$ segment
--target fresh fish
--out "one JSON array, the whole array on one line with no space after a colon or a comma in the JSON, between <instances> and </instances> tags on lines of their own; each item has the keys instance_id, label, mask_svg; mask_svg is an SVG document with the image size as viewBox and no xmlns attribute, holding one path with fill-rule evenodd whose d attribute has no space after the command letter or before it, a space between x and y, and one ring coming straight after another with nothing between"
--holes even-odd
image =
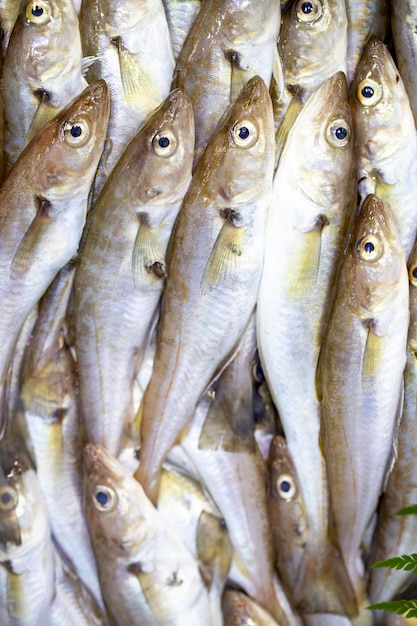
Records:
<instances>
[{"instance_id":1,"label":"fresh fish","mask_svg":"<svg viewBox=\"0 0 417 626\"><path fill-rule=\"evenodd\" d=\"M374 193L387 203L395 218L407 259L414 245L417 232L417 198L410 181L415 180L417 176L417 133L408 97L402 80L387 47L373 36L368 42L362 54L351 90L351 104L355 133L355 141L358 158L358 171L359 191L362 200L370 193Z\"/></svg>"},{"instance_id":2,"label":"fresh fish","mask_svg":"<svg viewBox=\"0 0 417 626\"><path fill-rule=\"evenodd\" d=\"M179 56L185 40L193 22L201 6L202 0L163 0L165 10L170 31L175 59L177 60Z\"/></svg>"},{"instance_id":3,"label":"fresh fish","mask_svg":"<svg viewBox=\"0 0 417 626\"><path fill-rule=\"evenodd\" d=\"M178 626L186 624L198 624L202 626L211 626L211 622L208 595L200 575L196 561L188 550L173 533L146 496L141 486L114 458L104 447L88 444L84 451L84 477L87 519L97 561L101 585L110 616L119 626Z\"/></svg>"},{"instance_id":4,"label":"fresh fish","mask_svg":"<svg viewBox=\"0 0 417 626\"><path fill-rule=\"evenodd\" d=\"M415 66L417 55L417 4L416 0L399 0L391 3L391 24L393 41L395 49L395 56L397 65L408 95L413 113L415 122L417 125L417 90L415 82ZM379 39L384 39L381 35Z\"/></svg>"},{"instance_id":5,"label":"fresh fish","mask_svg":"<svg viewBox=\"0 0 417 626\"><path fill-rule=\"evenodd\" d=\"M260 606L251 598L238 590L232 589L227 589L224 594L223 601L224 626L240 626L243 624L250 626L280 626L265 609Z\"/></svg>"},{"instance_id":6,"label":"fresh fish","mask_svg":"<svg viewBox=\"0 0 417 626\"><path fill-rule=\"evenodd\" d=\"M259 75L269 87L277 53L276 48L280 25L280 4L278 0L260 0L248 3L247 0L212 0L203 3L185 41L176 65L173 81L173 85L182 89L189 95L194 109L196 126L196 141L194 165L198 162L215 130L220 119L230 103L236 98L247 81L255 75Z\"/></svg>"},{"instance_id":7,"label":"fresh fish","mask_svg":"<svg viewBox=\"0 0 417 626\"><path fill-rule=\"evenodd\" d=\"M154 368L140 407L141 431L140 467L135 475L152 501L157 502L161 466L174 444L178 442L190 424L198 401L214 376L230 357L253 311L262 268L265 221L270 200L274 159L274 138L272 104L266 85L260 77L253 77L243 89L238 99L232 104L206 150L194 174L176 222L170 245ZM184 395L184 383L188 391Z\"/></svg>"},{"instance_id":8,"label":"fresh fish","mask_svg":"<svg viewBox=\"0 0 417 626\"><path fill-rule=\"evenodd\" d=\"M333 295L334 285L350 219L355 207L356 195L352 173L353 155L352 122L349 106L346 78L340 71L322 84L310 97L299 114L288 135L274 180L272 200L267 225L264 266L257 302L258 348L263 371L279 414L292 460L294 464L307 517L308 535L303 559L299 561L301 569L297 576L297 588L292 588L293 598L302 613L353 612L355 603L342 562L329 538L328 527L328 494L324 461L319 441L320 419L320 406L316 391L316 369Z\"/></svg>"},{"instance_id":9,"label":"fresh fish","mask_svg":"<svg viewBox=\"0 0 417 626\"><path fill-rule=\"evenodd\" d=\"M0 190L0 338L2 349L0 356L0 400L3 400L3 389L8 368L19 333L26 318L48 287L59 270L76 254L86 215L88 194L97 164L103 148L109 112L108 90L104 80L90 86L65 109L46 125L42 131L27 147L12 169Z\"/></svg>"},{"instance_id":10,"label":"fresh fish","mask_svg":"<svg viewBox=\"0 0 417 626\"><path fill-rule=\"evenodd\" d=\"M391 10L393 15L395 11L395 6L401 5L401 0L390 3L386 0L345 0L348 23L348 46L347 55L348 71L347 76L349 85L354 80L356 69L361 55L370 37L374 36L383 41L384 41L389 29L389 4L391 4Z\"/></svg>"},{"instance_id":11,"label":"fresh fish","mask_svg":"<svg viewBox=\"0 0 417 626\"><path fill-rule=\"evenodd\" d=\"M2 44L3 56L5 55L8 45L11 32L18 17L23 3L26 0L0 0L0 21L2 32Z\"/></svg>"},{"instance_id":12,"label":"fresh fish","mask_svg":"<svg viewBox=\"0 0 417 626\"><path fill-rule=\"evenodd\" d=\"M175 64L170 35L162 0L83 0L79 17L83 54L96 60L89 67L86 77L89 82L101 78L105 79L109 86L111 102L111 112L108 130L108 146L102 159L94 185L93 197L95 201L108 176L116 164L127 145L136 134L146 118L169 94Z\"/></svg>"},{"instance_id":13,"label":"fresh fish","mask_svg":"<svg viewBox=\"0 0 417 626\"><path fill-rule=\"evenodd\" d=\"M54 593L54 569L52 543L47 509L36 474L25 451L21 440L11 435L0 442L0 623L4 626L37 626L48 623L49 612Z\"/></svg>"},{"instance_id":14,"label":"fresh fish","mask_svg":"<svg viewBox=\"0 0 417 626\"><path fill-rule=\"evenodd\" d=\"M21 400L40 485L47 504L51 522L51 531L59 548L82 582L94 596L103 613L105 611L98 580L98 576L85 518L83 503L81 456L85 441L85 435L81 418L76 380L76 365L65 338L65 317L74 275L74 264L69 264L61 270L41 300L39 314L32 339L25 354L25 364L22 379Z\"/></svg>"},{"instance_id":15,"label":"fresh fish","mask_svg":"<svg viewBox=\"0 0 417 626\"><path fill-rule=\"evenodd\" d=\"M126 149L103 189L88 221L75 276L73 301L75 342L79 368L81 404L90 442L103 444L113 455L118 453L124 424L131 428L135 410L132 395L133 382L142 363L158 313L158 307L166 274L166 250L175 219L191 178L194 138L192 108L188 96L175 89L150 117Z\"/></svg>"},{"instance_id":16,"label":"fresh fish","mask_svg":"<svg viewBox=\"0 0 417 626\"><path fill-rule=\"evenodd\" d=\"M397 516L398 511L417 502L417 482L414 464L417 457L417 430L416 417L417 395L417 250L414 246L409 265L410 317L407 344L407 360L404 375L404 402L401 422L399 428L396 459L378 509L378 522L375 535L373 549L370 556L370 564L379 561L405 554L415 553L415 538L417 530L417 515ZM368 595L371 603L390 601L405 588L413 574L406 570L397 570L385 567L375 569L371 568L369 574Z\"/></svg>"},{"instance_id":17,"label":"fresh fish","mask_svg":"<svg viewBox=\"0 0 417 626\"><path fill-rule=\"evenodd\" d=\"M7 88L3 90L5 125L4 141L5 159L5 171L8 172L25 146L47 122L72 101L87 85L82 74L82 53L78 19L72 0L30 0L25 2L11 34L3 65L3 80Z\"/></svg>"},{"instance_id":18,"label":"fresh fish","mask_svg":"<svg viewBox=\"0 0 417 626\"><path fill-rule=\"evenodd\" d=\"M340 272L338 286L321 356L318 381L322 402L321 439L328 472L330 500L334 531L359 602L364 599L364 568L361 558L361 541L375 509L391 465L402 402L403 373L405 365L408 322L408 279L404 253L394 219L386 204L371 194L365 199L354 228Z\"/></svg>"},{"instance_id":19,"label":"fresh fish","mask_svg":"<svg viewBox=\"0 0 417 626\"><path fill-rule=\"evenodd\" d=\"M292 93L297 93L305 102L314 90L326 80L339 71L346 73L347 35L347 18L344 0L310 0L306 2L298 0L291 4L283 14L278 49L281 58L285 85Z\"/></svg>"}]
</instances>

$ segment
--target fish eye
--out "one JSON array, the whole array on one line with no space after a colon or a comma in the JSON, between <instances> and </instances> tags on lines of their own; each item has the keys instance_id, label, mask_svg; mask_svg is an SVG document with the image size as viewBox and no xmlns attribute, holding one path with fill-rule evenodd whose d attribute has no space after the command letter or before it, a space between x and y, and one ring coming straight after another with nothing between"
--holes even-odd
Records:
<instances>
[{"instance_id":1,"label":"fish eye","mask_svg":"<svg viewBox=\"0 0 417 626\"><path fill-rule=\"evenodd\" d=\"M348 144L350 140L352 133L350 126L345 119L337 119L332 122L328 127L326 131L327 140L332 146L337 147L342 147Z\"/></svg>"},{"instance_id":2,"label":"fish eye","mask_svg":"<svg viewBox=\"0 0 417 626\"><path fill-rule=\"evenodd\" d=\"M103 485L97 485L94 490L92 497L92 501L94 506L98 511L103 512L107 512L112 510L116 507L117 503L117 496L115 491L111 488L107 486Z\"/></svg>"},{"instance_id":3,"label":"fish eye","mask_svg":"<svg viewBox=\"0 0 417 626\"><path fill-rule=\"evenodd\" d=\"M244 120L238 123L233 126L232 131L232 135L234 142L236 146L244 148L248 148L252 146L256 141L258 137L258 132L256 127L254 123L249 120Z\"/></svg>"},{"instance_id":4,"label":"fish eye","mask_svg":"<svg viewBox=\"0 0 417 626\"><path fill-rule=\"evenodd\" d=\"M67 121L64 125L64 137L66 142L72 146L77 147L84 145L88 139L90 135L90 129L88 123L83 119L79 118L79 119Z\"/></svg>"},{"instance_id":5,"label":"fish eye","mask_svg":"<svg viewBox=\"0 0 417 626\"><path fill-rule=\"evenodd\" d=\"M39 25L44 24L49 21L50 17L50 7L48 3L44 0L33 0L27 4L25 13L27 21L34 24Z\"/></svg>"},{"instance_id":6,"label":"fish eye","mask_svg":"<svg viewBox=\"0 0 417 626\"><path fill-rule=\"evenodd\" d=\"M379 259L382 253L383 249L381 241L374 235L370 234L365 236L358 242L357 247L357 251L361 259L365 261L375 261Z\"/></svg>"},{"instance_id":7,"label":"fish eye","mask_svg":"<svg viewBox=\"0 0 417 626\"><path fill-rule=\"evenodd\" d=\"M176 150L177 146L177 139L172 131L167 130L158 132L152 139L152 146L155 153L159 156L164 157L168 157L172 155Z\"/></svg>"},{"instance_id":8,"label":"fish eye","mask_svg":"<svg viewBox=\"0 0 417 626\"><path fill-rule=\"evenodd\" d=\"M311 23L315 21L322 16L323 10L322 3L318 0L299 0L296 5L296 14L299 21L306 23Z\"/></svg>"},{"instance_id":9,"label":"fish eye","mask_svg":"<svg viewBox=\"0 0 417 626\"><path fill-rule=\"evenodd\" d=\"M278 494L280 498L286 501L289 501L293 499L297 492L296 485L294 479L291 475L287 474L282 474L277 477L276 483L276 489Z\"/></svg>"},{"instance_id":10,"label":"fish eye","mask_svg":"<svg viewBox=\"0 0 417 626\"><path fill-rule=\"evenodd\" d=\"M362 105L367 106L374 106L381 100L382 96L382 88L377 82L370 78L366 78L360 82L357 87L356 94L357 98Z\"/></svg>"},{"instance_id":11,"label":"fish eye","mask_svg":"<svg viewBox=\"0 0 417 626\"><path fill-rule=\"evenodd\" d=\"M411 283L414 287L417 287L417 262L414 262L414 263L410 265L409 272L409 279Z\"/></svg>"},{"instance_id":12,"label":"fish eye","mask_svg":"<svg viewBox=\"0 0 417 626\"><path fill-rule=\"evenodd\" d=\"M16 491L12 487L6 486L0 487L0 510L5 512L13 510L16 506L18 501L18 495Z\"/></svg>"}]
</instances>

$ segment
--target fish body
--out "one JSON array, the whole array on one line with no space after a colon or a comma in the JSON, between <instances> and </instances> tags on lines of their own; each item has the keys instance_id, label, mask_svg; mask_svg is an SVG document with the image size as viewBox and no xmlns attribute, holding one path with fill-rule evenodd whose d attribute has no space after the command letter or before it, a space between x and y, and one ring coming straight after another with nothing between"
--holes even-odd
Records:
<instances>
[{"instance_id":1,"label":"fish body","mask_svg":"<svg viewBox=\"0 0 417 626\"><path fill-rule=\"evenodd\" d=\"M103 148L109 112L108 89L103 80L90 86L65 109L46 125L41 133L28 146L10 172L0 191L0 237L2 242L0 254L0 292L1 310L0 334L2 345L0 360L0 384L3 388L7 371L20 330L26 318L61 268L76 254L86 216L88 194L98 161Z\"/></svg>"},{"instance_id":2,"label":"fish body","mask_svg":"<svg viewBox=\"0 0 417 626\"><path fill-rule=\"evenodd\" d=\"M386 204L371 194L364 202L352 233L351 240L341 267L337 291L320 361L318 384L322 400L321 439L328 472L330 502L335 534L358 599L362 601L364 594L364 568L361 558L362 538L374 512L392 461L402 403L403 372L405 366L408 323L408 279L404 253L395 222Z\"/></svg>"},{"instance_id":3,"label":"fish body","mask_svg":"<svg viewBox=\"0 0 417 626\"><path fill-rule=\"evenodd\" d=\"M417 120L417 90L415 85L414 74L415 61L417 57L417 33L415 28L417 17L417 3L413 0L399 0L391 5L391 25L397 65L409 98L415 121Z\"/></svg>"},{"instance_id":4,"label":"fish body","mask_svg":"<svg viewBox=\"0 0 417 626\"><path fill-rule=\"evenodd\" d=\"M126 149L95 204L87 225L75 276L73 300L75 342L80 378L80 394L89 440L106 446L112 453L118 454L124 424L129 429L133 421L134 411L132 392L133 383L144 358L158 314L158 307L166 274L166 250L175 219L191 178L194 138L193 113L189 98L179 90L174 90L150 117Z\"/></svg>"},{"instance_id":5,"label":"fish body","mask_svg":"<svg viewBox=\"0 0 417 626\"><path fill-rule=\"evenodd\" d=\"M417 231L417 203L414 191L410 181L415 180L417 173L417 163L415 156L417 149L417 133L409 100L402 79L386 45L372 36L364 48L351 89L351 96L350 100L355 131L355 141L358 160L358 184L361 201L370 193L374 193L388 204L395 217L407 259L413 247Z\"/></svg>"},{"instance_id":6,"label":"fish body","mask_svg":"<svg viewBox=\"0 0 417 626\"><path fill-rule=\"evenodd\" d=\"M211 141L194 174L177 219L169 248L167 276L163 297L154 368L140 408L141 432L140 466L135 475L153 501L157 500L160 469L170 450L189 427L198 401L216 373L230 357L253 311L262 268L265 221L270 198L274 157L274 139L272 105L266 85L260 77L254 77L243 89L241 95L230 107L221 125ZM184 384L188 391L184 395Z\"/></svg>"},{"instance_id":7,"label":"fish body","mask_svg":"<svg viewBox=\"0 0 417 626\"><path fill-rule=\"evenodd\" d=\"M3 90L5 125L4 141L5 157L5 169L7 173L25 146L45 123L71 102L87 86L82 74L82 53L78 19L72 0L51 0L39 4L34 0L24 2L11 34L3 65L3 80L7 88Z\"/></svg>"},{"instance_id":8,"label":"fish body","mask_svg":"<svg viewBox=\"0 0 417 626\"><path fill-rule=\"evenodd\" d=\"M163 0L171 35L172 42L175 59L177 60L179 56L185 40L193 22L201 6L201 0Z\"/></svg>"},{"instance_id":9,"label":"fish body","mask_svg":"<svg viewBox=\"0 0 417 626\"><path fill-rule=\"evenodd\" d=\"M298 590L292 589L302 612L337 613L345 610L353 596L348 594L347 576L340 559L335 558L328 531L328 494L324 461L319 441L320 419L320 405L316 390L316 371L321 346L329 315L335 281L348 227L356 201L352 175L353 151L352 124L345 76L339 72L326 81L310 96L289 132L274 179L272 200L267 225L264 266L257 301L257 329L259 354L263 370L283 427L290 455L294 464L307 519L308 530L304 558L298 561L301 568L296 577ZM309 593L305 577L322 588L314 593Z\"/></svg>"},{"instance_id":10,"label":"fish body","mask_svg":"<svg viewBox=\"0 0 417 626\"><path fill-rule=\"evenodd\" d=\"M93 197L95 201L108 176L118 161L125 147L136 134L147 116L157 108L169 94L174 68L174 59L170 35L162 0L148 0L144 2L137 0L83 0L79 17L81 37L84 56L93 57L94 61L89 67L86 77L88 81L104 78L110 87L111 109L108 131L108 147L102 160L94 184Z\"/></svg>"},{"instance_id":11,"label":"fish body","mask_svg":"<svg viewBox=\"0 0 417 626\"><path fill-rule=\"evenodd\" d=\"M278 626L278 623L260 606L255 603L250 597L239 591L234 589L227 589L224 594L223 601L224 626L239 626L242 624L252 624L255 626Z\"/></svg>"},{"instance_id":12,"label":"fish body","mask_svg":"<svg viewBox=\"0 0 417 626\"><path fill-rule=\"evenodd\" d=\"M171 531L147 497L139 483L102 447L88 444L84 452L84 481L86 497L86 514L97 561L102 589L110 616L119 626L155 626L160 623L166 626L179 626L185 624L200 624L204 626L211 626L211 622L208 595L200 575L196 561L189 551Z\"/></svg>"},{"instance_id":13,"label":"fish body","mask_svg":"<svg viewBox=\"0 0 417 626\"><path fill-rule=\"evenodd\" d=\"M235 99L246 82L255 75L260 75L269 87L272 75L280 24L280 3L275 0L265 0L249 3L244 0L215 0L208 3L203 3L185 41L176 65L173 81L173 85L182 89L190 96L195 113L196 133L195 164L197 163L211 138L222 115L230 103Z\"/></svg>"}]
</instances>

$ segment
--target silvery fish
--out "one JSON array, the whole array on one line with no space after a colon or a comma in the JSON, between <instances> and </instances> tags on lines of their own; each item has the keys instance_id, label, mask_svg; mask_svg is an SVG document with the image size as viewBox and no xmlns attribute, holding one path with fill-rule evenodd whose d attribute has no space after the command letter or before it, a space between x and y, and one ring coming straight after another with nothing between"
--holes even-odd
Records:
<instances>
[{"instance_id":1,"label":"silvery fish","mask_svg":"<svg viewBox=\"0 0 417 626\"><path fill-rule=\"evenodd\" d=\"M80 381L80 394L83 412L90 442L103 444L114 454L118 454L123 427L130 429L136 408L132 396L133 383L142 364L158 314L158 308L166 274L166 250L173 226L191 178L194 138L193 113L189 98L179 90L174 90L149 118L126 149L109 178L91 212L81 246L74 283L73 303L73 323Z\"/></svg>"},{"instance_id":2,"label":"silvery fish","mask_svg":"<svg viewBox=\"0 0 417 626\"><path fill-rule=\"evenodd\" d=\"M0 336L2 347L0 358L0 396L2 402L5 379L18 336L27 316L46 290L59 270L76 254L87 211L87 200L94 173L103 148L109 113L108 89L104 81L98 81L90 86L67 107L45 126L27 147L13 167L0 190L0 236L2 244L0 251Z\"/></svg>"},{"instance_id":3,"label":"silvery fish","mask_svg":"<svg viewBox=\"0 0 417 626\"><path fill-rule=\"evenodd\" d=\"M171 35L172 43L175 58L177 61L187 35L196 16L201 6L202 0L163 0L164 6Z\"/></svg>"},{"instance_id":4,"label":"silvery fish","mask_svg":"<svg viewBox=\"0 0 417 626\"><path fill-rule=\"evenodd\" d=\"M416 0L397 0L391 3L391 24L393 41L395 49L395 54L396 62L406 89L409 98L415 121L417 123L417 90L415 82L415 60L417 56L417 32L415 27L417 23L417 4Z\"/></svg>"},{"instance_id":5,"label":"silvery fish","mask_svg":"<svg viewBox=\"0 0 417 626\"><path fill-rule=\"evenodd\" d=\"M177 219L170 243L164 292L153 373L140 407L141 462L136 476L152 501L156 502L159 489L160 469L170 450L181 438L190 425L198 401L214 376L228 361L253 311L262 268L265 221L270 200L274 159L274 132L271 100L264 80L254 76L228 110L205 152L194 174ZM184 394L185 381L188 394Z\"/></svg>"}]
</instances>

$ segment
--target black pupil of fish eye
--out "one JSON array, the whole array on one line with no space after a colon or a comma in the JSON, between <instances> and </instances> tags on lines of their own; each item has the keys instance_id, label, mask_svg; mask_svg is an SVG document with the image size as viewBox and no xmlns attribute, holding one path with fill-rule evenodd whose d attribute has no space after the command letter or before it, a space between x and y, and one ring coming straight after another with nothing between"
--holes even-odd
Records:
<instances>
[{"instance_id":1,"label":"black pupil of fish eye","mask_svg":"<svg viewBox=\"0 0 417 626\"><path fill-rule=\"evenodd\" d=\"M412 274L412 276L415 278L417 278L417 266L413 269Z\"/></svg>"},{"instance_id":2,"label":"black pupil of fish eye","mask_svg":"<svg viewBox=\"0 0 417 626\"><path fill-rule=\"evenodd\" d=\"M291 490L291 485L289 481L283 480L280 485L280 488L282 492L287 493Z\"/></svg>"},{"instance_id":3,"label":"black pupil of fish eye","mask_svg":"<svg viewBox=\"0 0 417 626\"><path fill-rule=\"evenodd\" d=\"M338 127L335 131L335 135L338 140L344 140L347 136L347 129L343 127Z\"/></svg>"},{"instance_id":4,"label":"black pupil of fish eye","mask_svg":"<svg viewBox=\"0 0 417 626\"><path fill-rule=\"evenodd\" d=\"M1 494L1 501L3 505L9 505L12 500L12 496L10 493L6 492L5 492Z\"/></svg>"},{"instance_id":5,"label":"black pupil of fish eye","mask_svg":"<svg viewBox=\"0 0 417 626\"><path fill-rule=\"evenodd\" d=\"M373 243L368 241L368 242L365 243L364 248L364 249L367 254L371 254L375 249L375 247Z\"/></svg>"},{"instance_id":6,"label":"black pupil of fish eye","mask_svg":"<svg viewBox=\"0 0 417 626\"><path fill-rule=\"evenodd\" d=\"M34 5L31 10L32 15L35 17L41 17L44 11L44 10L41 6L37 5Z\"/></svg>"},{"instance_id":7,"label":"black pupil of fish eye","mask_svg":"<svg viewBox=\"0 0 417 626\"><path fill-rule=\"evenodd\" d=\"M313 6L311 2L304 2L301 7L301 11L305 14L307 15L310 14L313 10Z\"/></svg>"},{"instance_id":8,"label":"black pupil of fish eye","mask_svg":"<svg viewBox=\"0 0 417 626\"><path fill-rule=\"evenodd\" d=\"M70 133L74 138L76 138L80 137L82 133L82 129L81 126L77 125L73 125L71 128Z\"/></svg>"},{"instance_id":9,"label":"black pupil of fish eye","mask_svg":"<svg viewBox=\"0 0 417 626\"><path fill-rule=\"evenodd\" d=\"M158 143L161 148L167 148L170 144L170 140L165 136L161 137L160 136Z\"/></svg>"},{"instance_id":10,"label":"black pupil of fish eye","mask_svg":"<svg viewBox=\"0 0 417 626\"><path fill-rule=\"evenodd\" d=\"M239 129L239 133L238 134L240 139L244 140L248 138L250 133L248 128L244 126L243 126Z\"/></svg>"},{"instance_id":11,"label":"black pupil of fish eye","mask_svg":"<svg viewBox=\"0 0 417 626\"><path fill-rule=\"evenodd\" d=\"M97 502L102 506L104 506L108 503L109 499L109 497L107 493L103 492L98 492L95 497L96 497Z\"/></svg>"},{"instance_id":12,"label":"black pupil of fish eye","mask_svg":"<svg viewBox=\"0 0 417 626\"><path fill-rule=\"evenodd\" d=\"M367 85L362 88L361 93L364 98L372 98L374 94L374 89L369 85Z\"/></svg>"}]
</instances>

